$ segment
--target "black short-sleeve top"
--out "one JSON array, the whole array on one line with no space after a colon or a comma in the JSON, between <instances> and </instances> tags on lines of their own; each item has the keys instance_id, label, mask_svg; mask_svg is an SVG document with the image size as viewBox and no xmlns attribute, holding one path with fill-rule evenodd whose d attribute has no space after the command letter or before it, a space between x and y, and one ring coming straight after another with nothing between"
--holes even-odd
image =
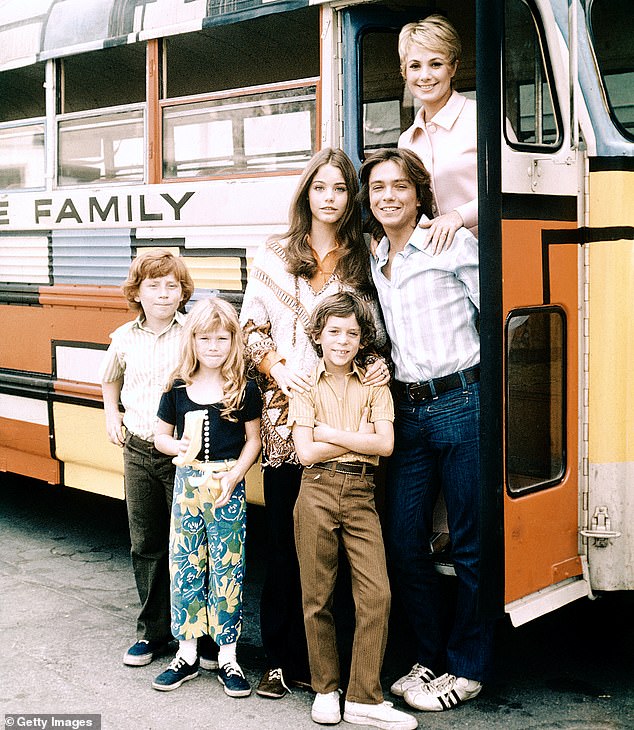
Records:
<instances>
[{"instance_id":1,"label":"black short-sleeve top","mask_svg":"<svg viewBox=\"0 0 634 730\"><path fill-rule=\"evenodd\" d=\"M254 381L248 380L246 386L241 407L233 414L238 420L234 422L221 417L223 403L205 404L196 403L189 398L184 382L176 379L171 389L162 395L158 411L158 418L175 427L175 438L181 438L183 432L185 413L189 411L206 410L206 420L208 424L209 435L207 454L204 445L197 457L200 461L213 461L238 458L245 443L245 423L261 416L262 402L258 387Z\"/></svg>"}]
</instances>

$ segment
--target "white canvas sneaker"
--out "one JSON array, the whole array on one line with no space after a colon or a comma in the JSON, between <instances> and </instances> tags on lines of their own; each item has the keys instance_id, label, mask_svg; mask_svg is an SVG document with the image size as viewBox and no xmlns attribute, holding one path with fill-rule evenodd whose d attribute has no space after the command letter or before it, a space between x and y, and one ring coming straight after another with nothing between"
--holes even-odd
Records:
<instances>
[{"instance_id":1,"label":"white canvas sneaker","mask_svg":"<svg viewBox=\"0 0 634 730\"><path fill-rule=\"evenodd\" d=\"M418 727L418 722L414 717L404 712L395 709L390 702L386 702L376 705L346 701L345 704L343 717L346 722L354 724L367 725L380 728L384 730L413 730Z\"/></svg>"},{"instance_id":2,"label":"white canvas sneaker","mask_svg":"<svg viewBox=\"0 0 634 730\"><path fill-rule=\"evenodd\" d=\"M404 696L406 691L417 686L431 681L435 679L435 674L428 668L420 664L416 663L412 668L409 673L401 677L392 684L390 688L390 692L395 695L400 697Z\"/></svg>"},{"instance_id":3,"label":"white canvas sneaker","mask_svg":"<svg viewBox=\"0 0 634 730\"><path fill-rule=\"evenodd\" d=\"M311 709L311 716L313 721L319 724L335 724L339 723L341 719L340 700L339 690L328 693L317 693Z\"/></svg>"}]
</instances>

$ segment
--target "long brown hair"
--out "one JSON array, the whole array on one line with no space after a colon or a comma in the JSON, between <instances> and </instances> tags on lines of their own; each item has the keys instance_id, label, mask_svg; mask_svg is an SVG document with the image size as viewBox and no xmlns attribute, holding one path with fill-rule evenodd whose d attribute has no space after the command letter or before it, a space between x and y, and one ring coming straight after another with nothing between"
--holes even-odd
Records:
<instances>
[{"instance_id":1,"label":"long brown hair","mask_svg":"<svg viewBox=\"0 0 634 730\"><path fill-rule=\"evenodd\" d=\"M336 269L340 280L361 291L371 288L369 270L369 254L362 235L360 210L356 199L358 192L358 180L356 171L350 159L342 150L335 148L324 148L313 156L304 170L291 203L289 211L289 229L278 238L285 241L289 272L296 276L303 276L309 279L316 273L318 265L313 254L308 238L312 223L312 216L309 200L309 189L318 171L322 166L330 164L341 171L348 193L348 199L344 213L337 223L336 240L342 250Z\"/></svg>"}]
</instances>

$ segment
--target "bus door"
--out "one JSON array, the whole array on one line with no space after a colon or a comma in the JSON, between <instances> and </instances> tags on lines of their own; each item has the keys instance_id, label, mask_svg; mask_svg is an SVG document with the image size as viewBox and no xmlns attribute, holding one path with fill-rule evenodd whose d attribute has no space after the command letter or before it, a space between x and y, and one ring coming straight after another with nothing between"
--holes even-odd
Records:
<instances>
[{"instance_id":1,"label":"bus door","mask_svg":"<svg viewBox=\"0 0 634 730\"><path fill-rule=\"evenodd\" d=\"M414 0L407 0L395 11L380 5L347 8L340 13L340 35L343 48L343 103L341 111L343 147L358 168L366 155L378 149L397 146L400 134L413 123L419 104L407 89L401 76L398 48L399 30L407 23L420 20L435 10L422 7ZM453 0L445 13L456 28L462 42L462 52L457 73L453 80L453 87L463 95L475 100L475 0ZM449 542L444 498L441 493L434 514L434 537L432 541L437 571L446 574L455 574L445 547Z\"/></svg>"},{"instance_id":2,"label":"bus door","mask_svg":"<svg viewBox=\"0 0 634 730\"><path fill-rule=\"evenodd\" d=\"M483 610L497 615L505 609L517 625L589 592L578 537L579 378L582 253L575 236L581 215L577 201L583 166L571 130L568 56L562 53L568 28L562 30L544 0L508 0L503 4L488 0L455 0L443 8L461 36L464 51L454 82L456 90L477 98L479 112L480 256L482 275L482 393L483 399L482 468L482 582ZM343 102L340 116L343 147L357 164L374 148L397 145L399 133L411 124L415 111L399 76L397 42L399 27L428 13L419 6L405 4L397 15L379 5L341 10ZM503 82L494 59L504 57Z\"/></svg>"},{"instance_id":3,"label":"bus door","mask_svg":"<svg viewBox=\"0 0 634 730\"><path fill-rule=\"evenodd\" d=\"M590 593L578 532L580 480L580 421L583 387L583 253L576 230L582 222L583 159L575 140L574 96L569 54L560 50L569 42L568 14L563 21L552 13L553 3L540 0L505 0L502 43L501 226L501 312L505 324L502 343L503 427L504 606L515 626Z\"/></svg>"}]
</instances>

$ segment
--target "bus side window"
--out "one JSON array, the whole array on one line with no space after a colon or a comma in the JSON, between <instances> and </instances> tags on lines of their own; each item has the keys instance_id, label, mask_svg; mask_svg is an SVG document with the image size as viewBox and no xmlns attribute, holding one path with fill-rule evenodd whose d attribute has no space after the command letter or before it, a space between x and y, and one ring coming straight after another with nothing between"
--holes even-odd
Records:
<instances>
[{"instance_id":1,"label":"bus side window","mask_svg":"<svg viewBox=\"0 0 634 730\"><path fill-rule=\"evenodd\" d=\"M514 310L508 317L506 325L506 409L507 431L506 458L507 486L510 493L516 495L553 485L562 479L565 469L565 374L566 370L565 313L558 307L546 307L537 309Z\"/></svg>"},{"instance_id":2,"label":"bus side window","mask_svg":"<svg viewBox=\"0 0 634 730\"><path fill-rule=\"evenodd\" d=\"M34 188L43 188L45 184L45 119L46 111L45 88L45 63L38 63L22 68L5 71L0 74L0 190Z\"/></svg>"},{"instance_id":3,"label":"bus side window","mask_svg":"<svg viewBox=\"0 0 634 730\"><path fill-rule=\"evenodd\" d=\"M302 169L316 150L317 138L317 84L320 71L319 50L319 8L313 7L286 13L275 13L237 23L215 26L193 33L169 37L163 42L162 81L163 177L167 180L208 177L232 174L254 174Z\"/></svg>"},{"instance_id":4,"label":"bus side window","mask_svg":"<svg viewBox=\"0 0 634 730\"><path fill-rule=\"evenodd\" d=\"M58 134L59 161L57 182L59 186L87 184L98 182L144 182L145 43L138 43L71 56L59 61Z\"/></svg>"},{"instance_id":5,"label":"bus side window","mask_svg":"<svg viewBox=\"0 0 634 730\"><path fill-rule=\"evenodd\" d=\"M634 46L631 41L634 36L634 11L631 0L593 0L589 17L596 56L608 99L611 113L623 134L631 140L634 139Z\"/></svg>"},{"instance_id":6,"label":"bus side window","mask_svg":"<svg viewBox=\"0 0 634 730\"><path fill-rule=\"evenodd\" d=\"M362 38L362 108L363 112L362 145L365 156L378 148L396 147L401 131L412 124L415 113L412 97L404 98L403 83L399 72L398 35L396 31L373 30L365 33Z\"/></svg>"},{"instance_id":7,"label":"bus side window","mask_svg":"<svg viewBox=\"0 0 634 730\"><path fill-rule=\"evenodd\" d=\"M523 0L505 0L505 48L504 71L506 134L507 140L512 147L537 146L553 148L560 146L562 141L562 128L554 98L554 90L546 64L539 29L528 4Z\"/></svg>"}]
</instances>

